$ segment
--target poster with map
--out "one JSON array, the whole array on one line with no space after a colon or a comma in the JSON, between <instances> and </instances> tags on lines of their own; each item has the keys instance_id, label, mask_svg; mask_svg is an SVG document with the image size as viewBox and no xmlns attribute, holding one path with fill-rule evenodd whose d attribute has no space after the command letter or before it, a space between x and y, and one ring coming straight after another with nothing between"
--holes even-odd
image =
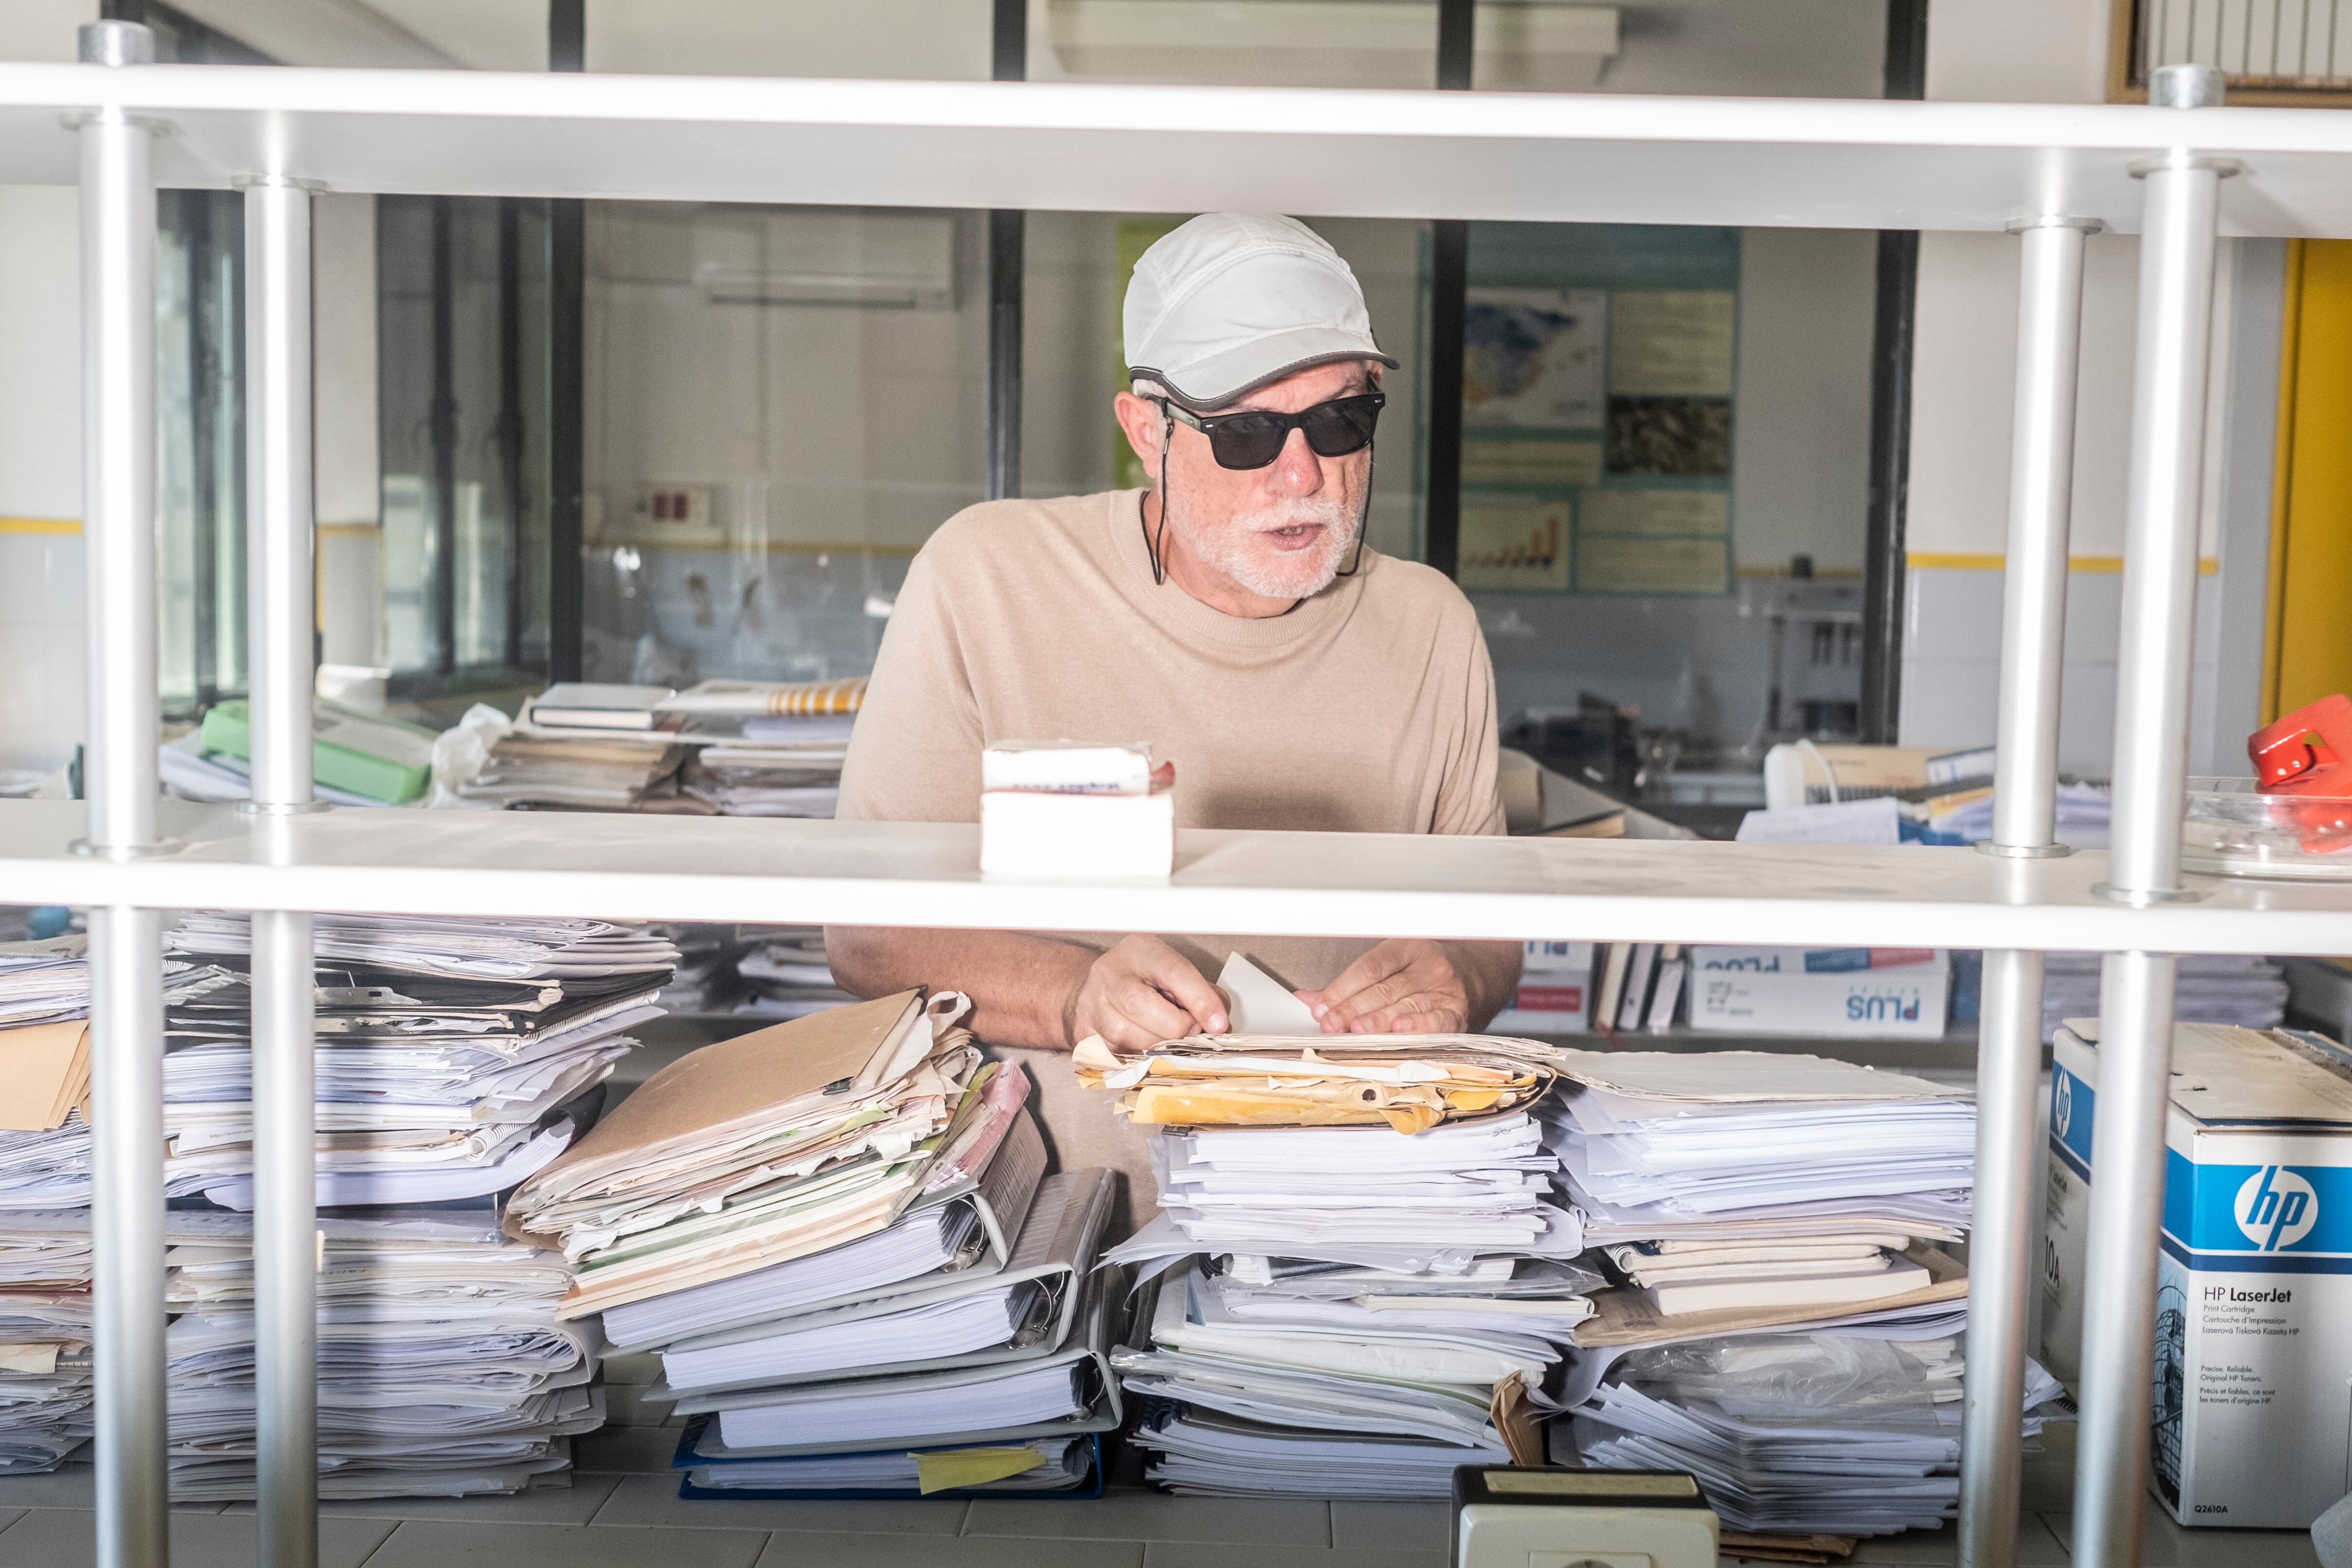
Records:
<instances>
[{"instance_id":1,"label":"poster with map","mask_svg":"<svg viewBox=\"0 0 2352 1568\"><path fill-rule=\"evenodd\" d=\"M1733 474L1737 438L1740 236L1738 230L1663 225L1472 224L1465 303L1461 455L1455 569L1463 587L1490 591L1643 596L1725 594L1733 588Z\"/></svg>"},{"instance_id":2,"label":"poster with map","mask_svg":"<svg viewBox=\"0 0 2352 1568\"><path fill-rule=\"evenodd\" d=\"M1606 413L1605 351L1609 295L1601 289L1482 287L1466 293L1464 336L1464 422L1465 432L1503 429L1545 431L1598 430Z\"/></svg>"}]
</instances>

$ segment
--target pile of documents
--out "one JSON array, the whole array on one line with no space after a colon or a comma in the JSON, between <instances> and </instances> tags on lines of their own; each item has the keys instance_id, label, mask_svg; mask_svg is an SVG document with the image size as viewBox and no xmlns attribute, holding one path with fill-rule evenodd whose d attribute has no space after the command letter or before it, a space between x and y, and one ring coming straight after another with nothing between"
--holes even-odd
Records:
<instances>
[{"instance_id":1,"label":"pile of documents","mask_svg":"<svg viewBox=\"0 0 2352 1568\"><path fill-rule=\"evenodd\" d=\"M373 1210L320 1217L318 1413L320 1497L456 1496L522 1490L569 1467L568 1438L604 1424L603 1391L591 1385L601 1343L592 1331L553 1319L570 1274L560 1256L504 1237L490 1211ZM178 1314L167 1330L172 1495L178 1500L229 1500L255 1495L254 1336L251 1219L247 1215L175 1211L167 1218L167 1308Z\"/></svg>"},{"instance_id":2,"label":"pile of documents","mask_svg":"<svg viewBox=\"0 0 2352 1568\"><path fill-rule=\"evenodd\" d=\"M617 731L542 732L519 728L495 741L480 770L455 789L461 801L489 807L618 810L637 810L673 780L687 753L668 735Z\"/></svg>"},{"instance_id":3,"label":"pile of documents","mask_svg":"<svg viewBox=\"0 0 2352 1568\"><path fill-rule=\"evenodd\" d=\"M654 999L669 979L677 951L667 941L599 921L320 915L315 920L318 1157L317 1201L323 1206L417 1204L483 1197L513 1186L563 1152L586 1113L572 1108L636 1043L625 1030L661 1013ZM206 956L232 972L232 982L167 1009L164 1087L168 1184L174 1192L197 1192L231 1209L251 1208L250 993L243 974L250 949L250 921L244 914L190 914L168 940L175 951Z\"/></svg>"},{"instance_id":4,"label":"pile of documents","mask_svg":"<svg viewBox=\"0 0 2352 1568\"><path fill-rule=\"evenodd\" d=\"M1317 1035L1303 1037L1234 1035L1195 1037L1170 1041L1143 1055L1121 1059L1093 1035L1074 1051L1074 1066L1083 1085L1118 1092L1118 1113L1137 1124L1187 1126L1324 1126L1385 1125L1403 1134L1422 1133L1444 1122L1528 1106L1557 1078L1560 1051L1535 1041L1471 1035Z\"/></svg>"},{"instance_id":5,"label":"pile of documents","mask_svg":"<svg viewBox=\"0 0 2352 1568\"><path fill-rule=\"evenodd\" d=\"M1092 1273L1113 1179L1101 1170L1045 1175L1043 1144L1024 1106L1030 1085L1016 1068L982 1061L960 1019L964 998L908 992L784 1023L695 1052L659 1072L573 1150L516 1194L509 1230L562 1249L578 1265L577 1281L558 1310L567 1319L601 1312L606 1337L621 1348L659 1350L665 1379L650 1392L695 1417L679 1449L687 1496L1068 1490L1100 1480L1097 1435L1118 1425L1118 1408L1106 1362L1112 1284Z\"/></svg>"},{"instance_id":6,"label":"pile of documents","mask_svg":"<svg viewBox=\"0 0 2352 1568\"><path fill-rule=\"evenodd\" d=\"M681 737L697 747L681 778L682 792L725 815L830 819L835 813L847 744L867 687L865 676L835 681L771 683L728 679L707 680L662 702L664 714L685 720Z\"/></svg>"},{"instance_id":7,"label":"pile of documents","mask_svg":"<svg viewBox=\"0 0 2352 1568\"><path fill-rule=\"evenodd\" d=\"M1295 1036L1185 1039L1126 1060L1091 1040L1076 1062L1082 1081L1113 1092L1132 1121L1165 1126L1151 1149L1162 1214L1108 1256L1154 1271L1157 1289L1115 1361L1129 1395L1147 1401L1134 1440L1148 1452L1150 1479L1191 1493L1446 1497L1454 1466L1528 1458L1535 1404L1602 1280L1573 1263L1583 1244L1573 1216L1552 1201L1553 1160L1531 1111L1571 1055L1528 1040L1472 1036ZM1279 1018L1245 966L1228 965L1223 980L1245 1018Z\"/></svg>"},{"instance_id":8,"label":"pile of documents","mask_svg":"<svg viewBox=\"0 0 2352 1568\"><path fill-rule=\"evenodd\" d=\"M52 1470L91 1436L92 1385L90 1288L92 1274L91 1230L89 1208L18 1209L11 1181L0 1194L0 1475ZM0 1166L14 1174L15 1152L0 1141ZM86 1129L79 1134L85 1173L89 1141ZM88 1204L86 1174L78 1197L64 1200Z\"/></svg>"},{"instance_id":9,"label":"pile of documents","mask_svg":"<svg viewBox=\"0 0 2352 1568\"><path fill-rule=\"evenodd\" d=\"M1584 1234L1661 1316L1742 1309L1824 1307L1897 1297L1928 1283L1926 1268L1906 1254L1918 1242L1958 1239L1969 1219L1975 1134L1974 1104L1965 1094L1923 1080L1803 1055L1757 1052L1658 1053L1577 1051L1568 1070L1569 1090L1542 1110L1566 1195L1581 1218Z\"/></svg>"},{"instance_id":10,"label":"pile of documents","mask_svg":"<svg viewBox=\"0 0 2352 1568\"><path fill-rule=\"evenodd\" d=\"M2179 1022L2226 1024L2258 1030L2276 1029L2284 1019L2289 988L2280 966L2264 957L2242 955L2184 955L2178 959L2175 1017ZM2097 954L2052 953L2045 956L2042 1004L2042 1039L2047 1044L2068 1019L2101 1016L2101 959Z\"/></svg>"},{"instance_id":11,"label":"pile of documents","mask_svg":"<svg viewBox=\"0 0 2352 1568\"><path fill-rule=\"evenodd\" d=\"M603 1081L635 1043L624 1030L654 1016L677 952L667 940L602 921L319 915L315 919L315 1078L321 1265L319 1322L320 1495L346 1498L507 1492L555 1480L570 1464L567 1437L602 1424L601 1396L592 1388L602 1341L554 1317L571 1278L563 1258L500 1233L495 1197L557 1157L597 1110ZM217 1207L176 1207L167 1221L172 1485L175 1498L201 1501L254 1495L250 919L243 914L193 913L167 937L173 951L208 959L213 984L167 1003L164 1080L167 1192Z\"/></svg>"},{"instance_id":12,"label":"pile of documents","mask_svg":"<svg viewBox=\"0 0 2352 1568\"><path fill-rule=\"evenodd\" d=\"M856 1000L837 984L829 967L822 926L778 928L764 941L746 951L735 965L749 994L736 1007L738 1013L782 1019L801 1018Z\"/></svg>"},{"instance_id":13,"label":"pile of documents","mask_svg":"<svg viewBox=\"0 0 2352 1568\"><path fill-rule=\"evenodd\" d=\"M1576 1053L1565 1092L1542 1110L1564 1193L1619 1287L1595 1296L1593 1319L1580 1327L1562 1399L1576 1414L1552 1429L1553 1457L1607 1469L1690 1469L1727 1525L1751 1531L1870 1534L1937 1524L1956 1508L1965 1273L1931 1242L1958 1240L1968 1224L1973 1179L1974 1106L1965 1093L1920 1079L1808 1056L1755 1053ZM2033 1404L2056 1394L2044 1376Z\"/></svg>"},{"instance_id":14,"label":"pile of documents","mask_svg":"<svg viewBox=\"0 0 2352 1568\"><path fill-rule=\"evenodd\" d=\"M1606 1371L1572 1418L1551 1428L1551 1457L1559 1462L1606 1469L1690 1469L1727 1527L1748 1531L1859 1536L1937 1526L1956 1511L1963 1389L1965 1301L1957 1294L1942 1302L1807 1325L1811 1329L1717 1336L1589 1353ZM2056 1380L2030 1360L2021 1439L2031 1446L2049 1420L2068 1418L2072 1412Z\"/></svg>"}]
</instances>

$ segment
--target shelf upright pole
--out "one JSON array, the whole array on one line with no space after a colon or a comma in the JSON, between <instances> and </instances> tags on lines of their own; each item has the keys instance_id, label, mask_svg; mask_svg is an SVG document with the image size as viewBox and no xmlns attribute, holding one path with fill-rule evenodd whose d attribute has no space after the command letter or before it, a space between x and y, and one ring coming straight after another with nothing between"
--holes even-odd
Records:
<instances>
[{"instance_id":1,"label":"shelf upright pole","mask_svg":"<svg viewBox=\"0 0 2352 1568\"><path fill-rule=\"evenodd\" d=\"M287 859L289 818L321 808L313 792L311 722L314 654L311 193L301 183L273 173L242 180L246 220L247 429L247 582L253 795L256 847L271 859ZM258 910L252 915L252 1093L254 1122L258 1558L264 1568L316 1568L318 1558L316 1452L316 1269L313 920L310 912Z\"/></svg>"},{"instance_id":2,"label":"shelf upright pole","mask_svg":"<svg viewBox=\"0 0 2352 1568\"><path fill-rule=\"evenodd\" d=\"M2234 166L2178 148L2133 168L2146 182L2116 717L2109 882L2098 891L2116 901L2142 906L2181 900L2180 866L2200 513L2220 182ZM2074 1501L2075 1561L2096 1568L2139 1568L2143 1495L2150 1451L2151 1386L2176 958L2137 950L2108 956L2103 966L2102 1020L2084 1285L2081 1422ZM2220 103L2223 78L2213 68L2174 66L2155 72L2150 104L2181 110Z\"/></svg>"},{"instance_id":3,"label":"shelf upright pole","mask_svg":"<svg viewBox=\"0 0 2352 1568\"><path fill-rule=\"evenodd\" d=\"M1992 838L1977 846L1982 852L2022 861L2066 854L2054 839L2054 808L2084 245L2095 220L2045 215L2010 225L2021 238L2020 312ZM1976 1178L1969 1253L1970 1295L1958 1553L1962 1568L2012 1568L2015 1559L2024 1370L2033 1266L2032 1238L2042 1159L2035 1140L2044 959L2039 952L1989 950L1984 955L1979 1066Z\"/></svg>"},{"instance_id":4,"label":"shelf upright pole","mask_svg":"<svg viewBox=\"0 0 2352 1568\"><path fill-rule=\"evenodd\" d=\"M158 841L155 325L156 196L151 163L152 128L117 106L93 110L79 120L85 556L88 698L83 777L88 826L77 852L126 861L168 850ZM162 1092L161 918L158 911L117 905L89 911L92 1061L96 1540L99 1568L161 1568L168 1561ZM79 28L79 60L116 68L152 62L153 35L137 24L102 20Z\"/></svg>"}]
</instances>

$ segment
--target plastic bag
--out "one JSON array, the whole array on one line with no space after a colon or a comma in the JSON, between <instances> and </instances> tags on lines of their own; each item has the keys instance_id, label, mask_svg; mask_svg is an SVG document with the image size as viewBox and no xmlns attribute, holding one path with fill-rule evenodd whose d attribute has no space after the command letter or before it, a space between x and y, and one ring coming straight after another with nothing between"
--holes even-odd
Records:
<instances>
[{"instance_id":1,"label":"plastic bag","mask_svg":"<svg viewBox=\"0 0 2352 1568\"><path fill-rule=\"evenodd\" d=\"M1912 1342L1831 1334L1767 1334L1696 1341L1635 1351L1618 1361L1611 1381L1633 1385L1648 1396L1676 1401L1709 1399L1728 1415L1758 1418L1795 1418L1867 1410L1921 1409L1960 1397L1962 1364L1955 1338Z\"/></svg>"}]
</instances>

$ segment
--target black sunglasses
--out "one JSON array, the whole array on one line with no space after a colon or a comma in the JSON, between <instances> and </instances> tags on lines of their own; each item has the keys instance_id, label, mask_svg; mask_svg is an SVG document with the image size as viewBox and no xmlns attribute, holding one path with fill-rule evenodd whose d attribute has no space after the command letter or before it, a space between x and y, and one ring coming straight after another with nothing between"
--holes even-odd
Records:
<instances>
[{"instance_id":1,"label":"black sunglasses","mask_svg":"<svg viewBox=\"0 0 2352 1568\"><path fill-rule=\"evenodd\" d=\"M1206 434L1216 464L1228 470L1250 470L1266 467L1277 459L1292 429L1301 430L1311 451L1322 457L1340 457L1364 449L1371 443L1385 393L1369 392L1323 402L1295 413L1255 410L1213 416L1198 416L1165 399L1159 400L1170 417Z\"/></svg>"}]
</instances>

